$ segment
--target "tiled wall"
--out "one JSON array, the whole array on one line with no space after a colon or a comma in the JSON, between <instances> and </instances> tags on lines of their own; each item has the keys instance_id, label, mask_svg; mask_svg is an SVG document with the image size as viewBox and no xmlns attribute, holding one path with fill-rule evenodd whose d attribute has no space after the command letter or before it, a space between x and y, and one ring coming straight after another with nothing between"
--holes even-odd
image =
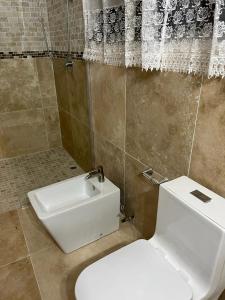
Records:
<instances>
[{"instance_id":1,"label":"tiled wall","mask_svg":"<svg viewBox=\"0 0 225 300\"><path fill-rule=\"evenodd\" d=\"M67 9L67 0L16 0L12 1L0 0L0 58L8 58L14 56L24 57L28 55L35 56L49 56L50 51L55 56L60 56L60 52L64 52L68 50L68 43L67 22L68 18ZM69 25L71 33L71 45L70 49L73 53L75 57L82 53L84 45L83 12L82 9L82 0L69 0Z\"/></svg>"},{"instance_id":2,"label":"tiled wall","mask_svg":"<svg viewBox=\"0 0 225 300\"><path fill-rule=\"evenodd\" d=\"M156 187L149 185L139 173L149 166L170 179L183 175L187 175L221 195L225 197L225 187L224 183L225 173L225 79L213 79L209 80L194 76L174 73L146 72L139 69L126 69L97 64L90 64L90 85L92 101L95 163L104 165L106 175L120 187L125 197L126 205L126 212L130 215L135 215L134 221L138 229L147 237L153 235L156 216L158 191Z\"/></svg>"},{"instance_id":3,"label":"tiled wall","mask_svg":"<svg viewBox=\"0 0 225 300\"><path fill-rule=\"evenodd\" d=\"M48 44L50 45L48 19L46 0L22 0L24 1L16 0L14 1L0 0L0 51L5 53L10 52L14 52L21 53L25 51L46 51L46 40L44 34L43 27L45 30Z\"/></svg>"},{"instance_id":4,"label":"tiled wall","mask_svg":"<svg viewBox=\"0 0 225 300\"><path fill-rule=\"evenodd\" d=\"M34 59L8 59L0 60L0 158L12 157L28 153L31 153L57 147L61 145L61 140L58 111L54 77L52 62L49 58L38 58Z\"/></svg>"},{"instance_id":5,"label":"tiled wall","mask_svg":"<svg viewBox=\"0 0 225 300\"><path fill-rule=\"evenodd\" d=\"M92 166L92 136L90 128L88 94L87 75L85 62L76 60L73 65L73 68L65 68L65 61L59 58L54 60L54 66L55 78L58 102L62 139L63 145L81 167L85 170L90 170Z\"/></svg>"},{"instance_id":6,"label":"tiled wall","mask_svg":"<svg viewBox=\"0 0 225 300\"><path fill-rule=\"evenodd\" d=\"M68 51L68 43L67 22L68 18L67 11L67 0L46 0L47 2L48 14L50 31L51 41L52 50L57 51ZM72 0L74 1L69 0L69 22L71 34L71 51L82 52L84 47L84 34L82 0Z\"/></svg>"}]
</instances>

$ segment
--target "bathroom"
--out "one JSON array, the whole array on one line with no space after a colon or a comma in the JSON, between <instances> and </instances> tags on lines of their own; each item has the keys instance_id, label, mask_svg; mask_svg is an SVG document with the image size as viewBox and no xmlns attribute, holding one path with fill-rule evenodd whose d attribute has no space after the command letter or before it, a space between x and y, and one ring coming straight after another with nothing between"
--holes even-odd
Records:
<instances>
[{"instance_id":1,"label":"bathroom","mask_svg":"<svg viewBox=\"0 0 225 300\"><path fill-rule=\"evenodd\" d=\"M197 71L178 71L137 66L135 59L140 59L140 53L133 54L133 62L127 65L119 55L115 64L114 49L109 48L103 59L94 57L98 50L101 55L100 43L87 38L86 27L90 24L84 19L89 0L0 0L0 300L75 300L74 288L81 272L100 259L139 239L150 240L155 234L160 183L150 182L142 173L152 167L159 182L186 176L225 199L225 94L224 63L222 72L216 75ZM63 252L39 220L29 200L28 192L88 173L99 165L103 166L105 177L120 189L120 222L118 230L67 254ZM135 47L130 46L130 54L140 41L140 29L135 27ZM142 12L140 0L136 4L135 13L138 21ZM108 0L115 5L130 1ZM117 45L120 55L123 44L120 40ZM76 300L102 300L88 297ZM102 1L93 0L97 8ZM225 299L225 293L219 299ZM143 0L143 5L149 0ZM211 300L215 298L200 298Z\"/></svg>"}]
</instances>

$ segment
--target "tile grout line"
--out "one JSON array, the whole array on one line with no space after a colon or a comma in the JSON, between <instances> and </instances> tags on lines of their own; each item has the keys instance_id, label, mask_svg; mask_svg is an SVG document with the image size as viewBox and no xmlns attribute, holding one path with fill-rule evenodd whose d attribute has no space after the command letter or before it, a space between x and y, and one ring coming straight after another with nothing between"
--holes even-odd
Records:
<instances>
[{"instance_id":1,"label":"tile grout line","mask_svg":"<svg viewBox=\"0 0 225 300\"><path fill-rule=\"evenodd\" d=\"M93 109L93 99L92 94L91 77L91 66L89 62L86 63L87 81L87 87L86 85L88 101L89 117L89 126L91 138L92 154L91 153L92 158L93 168L95 165L95 157L94 144L95 146L94 139L94 134L93 130L94 126ZM81 122L82 124L82 121Z\"/></svg>"},{"instance_id":2,"label":"tile grout line","mask_svg":"<svg viewBox=\"0 0 225 300\"><path fill-rule=\"evenodd\" d=\"M123 171L124 181L124 186L123 205L123 212L125 215L126 198L126 155L125 157L126 149L126 127L127 113L126 109L127 97L127 69L125 69L125 80L124 95L125 99L124 100L124 113L125 111L124 118L124 142L123 159L123 167L124 173Z\"/></svg>"},{"instance_id":3,"label":"tile grout line","mask_svg":"<svg viewBox=\"0 0 225 300\"><path fill-rule=\"evenodd\" d=\"M102 139L107 142L109 143L118 149L122 152L125 152L124 149L116 145L111 141L109 139L102 135L97 131L92 130L94 131L93 132L98 138Z\"/></svg>"},{"instance_id":4,"label":"tile grout line","mask_svg":"<svg viewBox=\"0 0 225 300\"><path fill-rule=\"evenodd\" d=\"M19 155L10 157L0 158L0 162L4 160L11 160L19 158L22 158L24 156L33 156L37 154L39 154L53 150L62 149L66 151L64 147L62 146L59 146L49 149L38 151L30 153L24 154Z\"/></svg>"},{"instance_id":5,"label":"tile grout line","mask_svg":"<svg viewBox=\"0 0 225 300\"><path fill-rule=\"evenodd\" d=\"M196 112L196 116L194 125L194 129L192 138L191 149L189 159L188 170L187 174L188 178L190 174L191 163L193 151L195 139L196 131L197 126L198 118L199 111L201 98L203 83L203 77L202 75L201 82L201 86L199 92L198 98L198 102Z\"/></svg>"},{"instance_id":6,"label":"tile grout line","mask_svg":"<svg viewBox=\"0 0 225 300\"><path fill-rule=\"evenodd\" d=\"M0 269L8 266L12 264L16 263L29 257L29 255L25 256L24 256L17 259L11 262L4 264L0 266Z\"/></svg>"},{"instance_id":7,"label":"tile grout line","mask_svg":"<svg viewBox=\"0 0 225 300\"><path fill-rule=\"evenodd\" d=\"M44 110L42 109L38 109L36 110L31 110L27 111L29 110L25 111L28 112L38 111L39 114L40 112L41 120L33 120L27 121L29 120L22 120L24 121L19 124L19 122L15 123L11 125L10 124L6 124L3 126L1 126L2 129L9 128L18 127L16 126L25 125L42 124L44 123L45 126L45 121ZM9 112L11 113L6 113L10 115L11 115L15 112ZM0 116L5 114L0 113Z\"/></svg>"},{"instance_id":8,"label":"tile grout line","mask_svg":"<svg viewBox=\"0 0 225 300\"><path fill-rule=\"evenodd\" d=\"M146 163L140 160L129 153L125 151L116 145L108 139L105 137L101 135L97 132L94 134L97 134L98 138L103 140L107 142L124 153L125 157L127 155L131 158L143 165L145 167L152 166L148 163ZM158 173L163 176L162 174L157 171L157 173Z\"/></svg>"},{"instance_id":9,"label":"tile grout line","mask_svg":"<svg viewBox=\"0 0 225 300\"><path fill-rule=\"evenodd\" d=\"M60 140L62 146L62 138L61 125L60 121L59 108L59 104L57 91L56 86L56 81L54 67L54 63L52 58L50 56L51 65L51 69L53 77L54 83L54 89L56 100L56 107L58 115L58 122L59 128ZM44 108L48 108L50 107L46 107Z\"/></svg>"},{"instance_id":10,"label":"tile grout line","mask_svg":"<svg viewBox=\"0 0 225 300\"><path fill-rule=\"evenodd\" d=\"M68 115L73 119L80 123L84 126L88 128L89 129L91 129L90 122L88 123L90 124L88 124L84 122L76 116L67 111L62 108L59 108L59 113L60 111Z\"/></svg>"},{"instance_id":11,"label":"tile grout line","mask_svg":"<svg viewBox=\"0 0 225 300\"><path fill-rule=\"evenodd\" d=\"M43 299L41 291L37 278L34 266L32 260L31 254L29 250L28 243L24 230L23 223L22 225L21 219L17 208L17 212L19 220L20 226L21 226L24 238L27 249L28 256L27 254L27 256L30 260L34 276L38 289L40 296L41 299Z\"/></svg>"},{"instance_id":12,"label":"tile grout line","mask_svg":"<svg viewBox=\"0 0 225 300\"><path fill-rule=\"evenodd\" d=\"M125 155L129 156L131 158L142 165L144 166L142 167L148 167L149 165L144 163L130 154L127 152L125 152ZM161 175L163 174L158 173Z\"/></svg>"},{"instance_id":13,"label":"tile grout line","mask_svg":"<svg viewBox=\"0 0 225 300\"><path fill-rule=\"evenodd\" d=\"M37 107L24 109L11 111L6 111L0 112L0 115L12 114L13 113L27 112L39 110L41 111L42 109L43 111L43 106L39 107ZM57 108L58 105L50 105L45 107L44 108Z\"/></svg>"},{"instance_id":14,"label":"tile grout line","mask_svg":"<svg viewBox=\"0 0 225 300\"><path fill-rule=\"evenodd\" d=\"M46 116L45 111L46 110L44 106L43 99L42 91L40 85L39 75L37 63L37 59L35 59L34 62L35 63L34 72L36 73L38 81L38 88L41 98L41 102L43 114L44 118L45 132L47 143L48 149L50 149L49 135L48 132Z\"/></svg>"},{"instance_id":15,"label":"tile grout line","mask_svg":"<svg viewBox=\"0 0 225 300\"><path fill-rule=\"evenodd\" d=\"M62 148L62 137L61 126L60 121L59 108L57 104L56 108L58 120L58 130L60 138L60 144ZM48 107L44 108L46 109L50 108ZM58 100L57 99L57 95L56 98L57 102ZM48 147L51 149L52 149L52 147Z\"/></svg>"},{"instance_id":16,"label":"tile grout line","mask_svg":"<svg viewBox=\"0 0 225 300\"><path fill-rule=\"evenodd\" d=\"M15 211L17 211L18 219L19 219L19 223L21 227L23 234L23 235L25 242L27 250L27 255L28 253L27 257L31 256L29 254L29 249L26 237L24 232L24 228L22 223L21 220L19 212L19 208Z\"/></svg>"}]
</instances>

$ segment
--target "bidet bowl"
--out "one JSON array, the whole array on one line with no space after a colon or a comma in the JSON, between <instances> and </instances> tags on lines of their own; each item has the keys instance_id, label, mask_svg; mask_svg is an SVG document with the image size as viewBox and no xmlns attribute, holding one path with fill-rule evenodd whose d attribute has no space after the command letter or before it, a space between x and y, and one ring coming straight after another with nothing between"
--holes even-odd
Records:
<instances>
[{"instance_id":1,"label":"bidet bowl","mask_svg":"<svg viewBox=\"0 0 225 300\"><path fill-rule=\"evenodd\" d=\"M79 176L66 180L29 192L28 195L31 204L40 220L55 240L65 253L71 252L119 229L120 197L120 189L106 178L104 182L100 183L97 178L85 179L87 173Z\"/></svg>"}]
</instances>

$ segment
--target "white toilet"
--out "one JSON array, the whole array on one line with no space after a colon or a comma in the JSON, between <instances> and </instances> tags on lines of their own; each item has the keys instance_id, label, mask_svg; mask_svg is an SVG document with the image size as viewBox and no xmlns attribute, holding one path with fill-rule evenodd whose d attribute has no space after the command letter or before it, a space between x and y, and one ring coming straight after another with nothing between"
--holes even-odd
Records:
<instances>
[{"instance_id":1,"label":"white toilet","mask_svg":"<svg viewBox=\"0 0 225 300\"><path fill-rule=\"evenodd\" d=\"M86 268L80 275L76 283L75 290L76 300L204 300L217 300L225 287L225 199L186 177L183 176L172 181L165 183L160 186L156 233L150 240L139 240L103 258Z\"/></svg>"}]
</instances>

